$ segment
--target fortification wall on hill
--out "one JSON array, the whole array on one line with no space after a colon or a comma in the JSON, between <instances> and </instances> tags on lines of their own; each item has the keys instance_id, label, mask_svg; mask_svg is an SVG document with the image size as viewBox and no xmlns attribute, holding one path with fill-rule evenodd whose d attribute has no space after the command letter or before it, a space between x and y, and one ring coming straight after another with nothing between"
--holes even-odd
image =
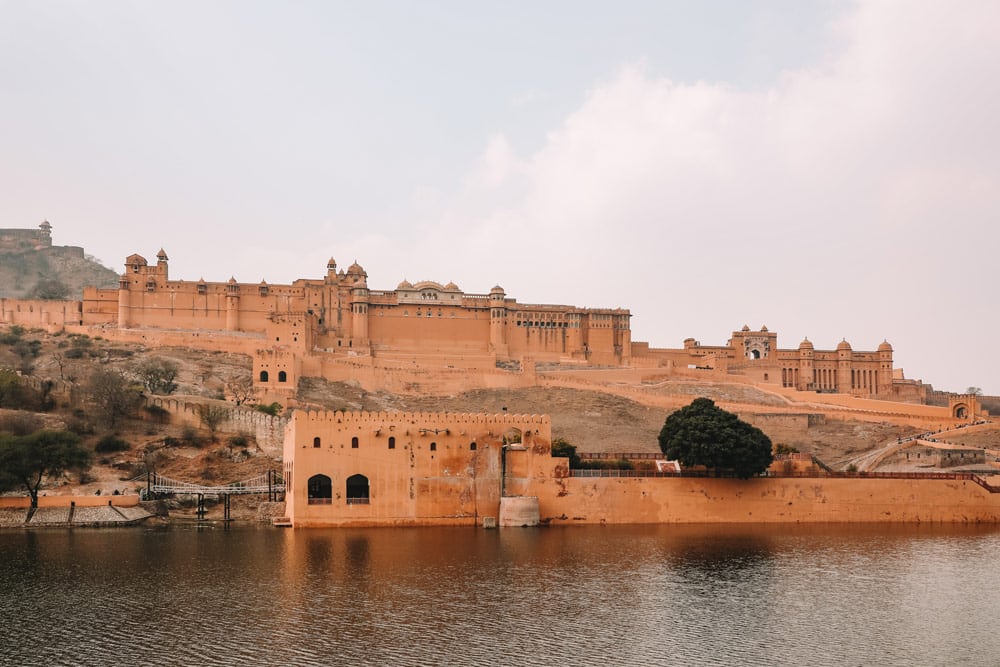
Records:
<instances>
[{"instance_id":1,"label":"fortification wall on hill","mask_svg":"<svg viewBox=\"0 0 1000 667\"><path fill-rule=\"evenodd\" d=\"M147 405L155 405L169 412L171 423L198 427L202 426L198 411L200 405L209 404L221 406L226 410L226 415L219 427L219 431L238 433L245 433L252 436L265 454L276 457L281 454L288 418L281 416L271 416L254 409L216 401L194 400L183 397L172 397L155 396L147 398Z\"/></svg>"}]
</instances>

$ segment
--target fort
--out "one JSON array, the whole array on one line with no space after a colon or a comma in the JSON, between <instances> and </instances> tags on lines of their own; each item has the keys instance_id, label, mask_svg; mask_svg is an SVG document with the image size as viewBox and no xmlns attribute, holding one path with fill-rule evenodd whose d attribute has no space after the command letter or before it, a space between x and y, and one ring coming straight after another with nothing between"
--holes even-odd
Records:
<instances>
[{"instance_id":1,"label":"fort","mask_svg":"<svg viewBox=\"0 0 1000 667\"><path fill-rule=\"evenodd\" d=\"M244 409L229 409L227 423L254 434L265 449L281 450L286 488L285 523L293 526L370 525L744 522L773 521L1000 521L1000 496L977 475L952 474L852 479L810 469L751 480L715 479L652 474L595 478L586 471L571 471L566 459L551 456L552 426L549 416L431 412L333 412L300 403L299 382L305 378L350 381L370 391L437 396L477 388L553 387L594 390L667 410L682 406L691 396L656 391L666 381L745 387L768 399L767 406L735 403L744 419L770 430L805 430L826 419L890 422L931 431L971 424L987 416L976 395L951 395L945 405L927 405L927 387L894 367L892 346L885 339L872 350L856 350L844 339L832 349L819 349L807 338L794 347L780 348L777 333L764 326L733 331L725 345L704 345L689 337L680 348L658 348L631 338L629 309L522 303L498 285L483 292L466 292L453 282L400 281L394 289L370 289L366 270L356 261L343 270L330 258L324 276L280 284L171 279L167 253L160 249L152 263L137 253L127 257L116 288L85 287L80 300L0 299L0 326L16 325L99 335L108 340L246 354L252 359L252 379L260 402L275 400L294 409L288 417L268 418ZM943 450L922 440L916 450L901 441L887 456L921 456L941 467L961 462L986 463L985 449ZM195 403L175 398L152 398L176 423L197 424ZM3 247L51 243L49 227L23 234L0 233Z\"/></svg>"},{"instance_id":2,"label":"fort","mask_svg":"<svg viewBox=\"0 0 1000 667\"><path fill-rule=\"evenodd\" d=\"M345 271L330 258L323 278L303 278L288 284L221 282L170 279L167 253L161 249L152 265L141 254L127 256L117 289L85 288L82 300L0 299L0 323L60 329L66 327L100 328L103 336L155 345L178 345L245 353L253 356L254 380L262 395L292 401L299 378L309 376L358 380L371 389L452 391L473 386L521 386L534 383L535 369L632 369L668 373L693 369L724 377L740 376L757 385L880 400L925 403L927 387L905 377L893 364L893 348L886 340L870 351L855 350L845 339L833 349L818 349L807 339L794 348L780 349L776 332L746 327L732 333L727 345L709 346L687 338L681 348L655 348L631 338L629 309L521 303L498 285L483 293L466 293L454 283L401 281L394 290L370 290L366 270L355 261ZM420 377L408 377L405 368L420 365ZM41 240L45 229L30 236Z\"/></svg>"}]
</instances>

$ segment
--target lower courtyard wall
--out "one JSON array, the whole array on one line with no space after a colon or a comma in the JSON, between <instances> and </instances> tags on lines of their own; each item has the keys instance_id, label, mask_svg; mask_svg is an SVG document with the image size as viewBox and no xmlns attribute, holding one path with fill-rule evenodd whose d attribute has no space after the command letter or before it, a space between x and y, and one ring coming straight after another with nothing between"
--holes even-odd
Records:
<instances>
[{"instance_id":1,"label":"lower courtyard wall","mask_svg":"<svg viewBox=\"0 0 1000 667\"><path fill-rule=\"evenodd\" d=\"M553 525L563 524L692 523L899 522L1000 523L1000 493L991 493L973 481L944 479L883 479L803 477L738 479L720 478L581 478L533 479L531 493L539 497L540 519Z\"/></svg>"}]
</instances>

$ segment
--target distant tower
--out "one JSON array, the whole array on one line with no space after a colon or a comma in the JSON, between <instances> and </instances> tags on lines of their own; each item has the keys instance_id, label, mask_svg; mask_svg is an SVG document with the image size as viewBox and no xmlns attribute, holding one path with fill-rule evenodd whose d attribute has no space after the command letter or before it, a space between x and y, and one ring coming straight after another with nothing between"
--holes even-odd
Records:
<instances>
[{"instance_id":1,"label":"distant tower","mask_svg":"<svg viewBox=\"0 0 1000 667\"><path fill-rule=\"evenodd\" d=\"M506 354L506 330L505 325L506 319L505 294L504 290L501 286L497 285L490 290L489 296L490 318L490 340L492 351L498 354Z\"/></svg>"},{"instance_id":2,"label":"distant tower","mask_svg":"<svg viewBox=\"0 0 1000 667\"><path fill-rule=\"evenodd\" d=\"M799 350L799 363L798 376L795 380L795 386L798 391L806 391L814 388L814 345L806 338L800 343Z\"/></svg>"},{"instance_id":3,"label":"distant tower","mask_svg":"<svg viewBox=\"0 0 1000 667\"><path fill-rule=\"evenodd\" d=\"M227 283L226 304L226 329L230 331L238 331L240 326L240 288L234 277L231 277Z\"/></svg>"},{"instance_id":4,"label":"distant tower","mask_svg":"<svg viewBox=\"0 0 1000 667\"><path fill-rule=\"evenodd\" d=\"M369 295L366 279L367 275L363 268L355 261L347 270L347 279L352 284L351 291L351 325L352 339L362 345L367 344L368 340L368 317Z\"/></svg>"},{"instance_id":5,"label":"distant tower","mask_svg":"<svg viewBox=\"0 0 1000 667\"><path fill-rule=\"evenodd\" d=\"M877 393L884 396L888 396L892 394L893 372L893 348L885 339L878 347L879 367L875 384Z\"/></svg>"},{"instance_id":6,"label":"distant tower","mask_svg":"<svg viewBox=\"0 0 1000 667\"><path fill-rule=\"evenodd\" d=\"M851 393L852 387L851 377L853 362L853 351L851 345L844 339L837 345L837 382L836 391L843 393Z\"/></svg>"},{"instance_id":7,"label":"distant tower","mask_svg":"<svg viewBox=\"0 0 1000 667\"><path fill-rule=\"evenodd\" d=\"M51 245L51 225L47 220L43 220L43 222L39 225L41 240L48 245Z\"/></svg>"},{"instance_id":8,"label":"distant tower","mask_svg":"<svg viewBox=\"0 0 1000 667\"><path fill-rule=\"evenodd\" d=\"M164 281L168 280L168 257L164 250L161 248L157 254L157 276Z\"/></svg>"},{"instance_id":9,"label":"distant tower","mask_svg":"<svg viewBox=\"0 0 1000 667\"><path fill-rule=\"evenodd\" d=\"M120 275L119 281L118 304L118 328L128 328L129 324L129 280L127 272Z\"/></svg>"}]
</instances>

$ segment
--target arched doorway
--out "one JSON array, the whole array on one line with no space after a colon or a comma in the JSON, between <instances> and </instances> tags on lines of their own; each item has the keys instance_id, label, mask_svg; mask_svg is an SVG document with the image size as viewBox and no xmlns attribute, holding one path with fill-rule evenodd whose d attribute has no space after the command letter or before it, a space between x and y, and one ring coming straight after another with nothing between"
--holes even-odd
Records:
<instances>
[{"instance_id":1,"label":"arched doorway","mask_svg":"<svg viewBox=\"0 0 1000 667\"><path fill-rule=\"evenodd\" d=\"M968 409L966 405L962 404L956 404L953 409L953 414L955 418L960 419L964 419L968 418Z\"/></svg>"},{"instance_id":2,"label":"arched doorway","mask_svg":"<svg viewBox=\"0 0 1000 667\"><path fill-rule=\"evenodd\" d=\"M368 478L360 474L356 474L347 478L346 483L346 496L348 504L369 504L370 498L370 490Z\"/></svg>"},{"instance_id":3,"label":"arched doorway","mask_svg":"<svg viewBox=\"0 0 1000 667\"><path fill-rule=\"evenodd\" d=\"M332 504L332 482L331 478L325 475L319 474L309 478L307 484L308 504Z\"/></svg>"}]
</instances>

